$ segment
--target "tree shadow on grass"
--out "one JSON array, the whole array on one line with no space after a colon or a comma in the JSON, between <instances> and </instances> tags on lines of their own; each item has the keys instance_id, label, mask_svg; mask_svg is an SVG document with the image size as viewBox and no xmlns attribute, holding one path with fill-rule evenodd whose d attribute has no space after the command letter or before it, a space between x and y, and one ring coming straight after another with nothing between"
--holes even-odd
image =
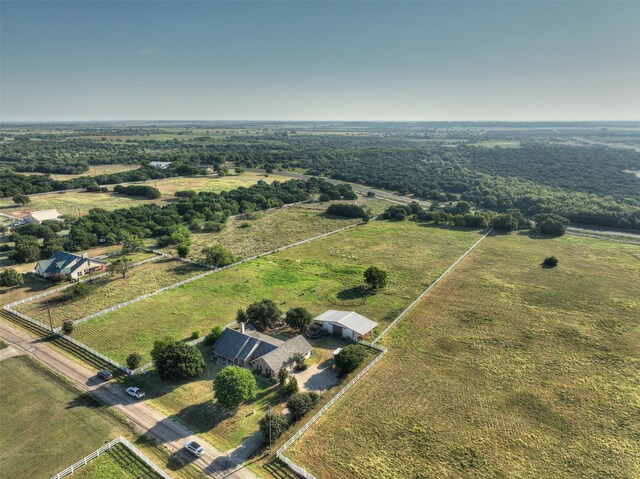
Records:
<instances>
[{"instance_id":1,"label":"tree shadow on grass","mask_svg":"<svg viewBox=\"0 0 640 479\"><path fill-rule=\"evenodd\" d=\"M343 301L353 301L360 300L364 301L365 298L372 295L373 293L371 289L363 285L358 286L346 289L337 293L336 296L337 299Z\"/></svg>"},{"instance_id":2,"label":"tree shadow on grass","mask_svg":"<svg viewBox=\"0 0 640 479\"><path fill-rule=\"evenodd\" d=\"M70 401L65 405L65 409L72 409L81 407L91 409L97 409L102 407L100 403L99 403L87 393L83 393L76 396Z\"/></svg>"},{"instance_id":3,"label":"tree shadow on grass","mask_svg":"<svg viewBox=\"0 0 640 479\"><path fill-rule=\"evenodd\" d=\"M558 238L558 236L543 234L540 233L532 229L528 230L521 230L516 233L519 235L525 235L529 237L530 239L541 240L548 240Z\"/></svg>"}]
</instances>

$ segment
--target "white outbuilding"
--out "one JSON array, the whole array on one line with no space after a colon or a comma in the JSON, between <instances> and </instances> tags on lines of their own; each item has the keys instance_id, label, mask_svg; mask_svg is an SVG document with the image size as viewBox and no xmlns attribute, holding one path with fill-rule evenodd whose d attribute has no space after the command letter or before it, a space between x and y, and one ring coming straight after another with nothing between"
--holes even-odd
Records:
<instances>
[{"instance_id":1,"label":"white outbuilding","mask_svg":"<svg viewBox=\"0 0 640 479\"><path fill-rule=\"evenodd\" d=\"M323 313L314 319L315 322L321 324L324 331L335 336L341 337L351 340L361 340L367 337L375 327L379 324L353 311L328 310Z\"/></svg>"}]
</instances>

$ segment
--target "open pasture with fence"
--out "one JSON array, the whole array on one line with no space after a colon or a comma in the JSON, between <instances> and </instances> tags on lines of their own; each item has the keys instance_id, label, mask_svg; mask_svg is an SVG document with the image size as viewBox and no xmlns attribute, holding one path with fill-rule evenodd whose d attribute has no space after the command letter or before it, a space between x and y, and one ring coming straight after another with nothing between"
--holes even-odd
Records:
<instances>
[{"instance_id":1,"label":"open pasture with fence","mask_svg":"<svg viewBox=\"0 0 640 479\"><path fill-rule=\"evenodd\" d=\"M83 290L82 294L76 294L76 285L71 286L57 293L32 301L15 306L15 310L45 324L49 324L49 313L54 327L58 327L66 320L76 321L118 304L148 293L206 271L206 269L199 266L173 259L156 256L146 259L147 262L133 267L127 272L125 277L116 273L104 275L80 286Z\"/></svg>"},{"instance_id":2,"label":"open pasture with fence","mask_svg":"<svg viewBox=\"0 0 640 479\"><path fill-rule=\"evenodd\" d=\"M636 286L640 283L640 249L636 246L571 236L535 239L526 233L489 236L442 281L385 337L386 357L286 451L286 456L317 477L387 478L468 476L473 477L637 477L640 473L640 451L632 424L637 424L637 364L640 353L639 305ZM560 260L556 268L543 268L540 262L551 253Z\"/></svg>"},{"instance_id":3,"label":"open pasture with fence","mask_svg":"<svg viewBox=\"0 0 640 479\"><path fill-rule=\"evenodd\" d=\"M187 339L195 329L204 334L215 325L223 326L234 320L236 311L264 298L273 299L283 311L296 306L306 307L315 315L330 309L355 310L384 325L389 322L412 301L459 256L480 237L479 232L418 225L412 222L392 223L384 221L373 221L366 225L357 227L233 267L136 303L77 326L73 334L75 338L123 363L131 352L139 352L148 360L148 354L155 340L170 334L178 339ZM363 289L363 272L370 264L388 270L389 282L386 288L373 295Z\"/></svg>"}]
</instances>

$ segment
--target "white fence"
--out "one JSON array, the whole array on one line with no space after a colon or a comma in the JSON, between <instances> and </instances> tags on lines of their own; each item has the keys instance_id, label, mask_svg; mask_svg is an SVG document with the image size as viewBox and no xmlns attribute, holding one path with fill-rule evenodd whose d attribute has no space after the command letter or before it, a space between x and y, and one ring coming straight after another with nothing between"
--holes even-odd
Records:
<instances>
[{"instance_id":1,"label":"white fence","mask_svg":"<svg viewBox=\"0 0 640 479\"><path fill-rule=\"evenodd\" d=\"M297 246L359 226L367 223L359 222L325 233L262 253L223 267L210 270L147 294L132 299L75 321L74 325L114 311L164 292L203 278L212 274L226 270L261 257L265 256ZM54 333L93 355L105 361L128 374L140 374L153 366L152 361L136 369L132 370L82 343L62 333L60 327L54 329ZM73 284L69 284L55 290L45 292L4 306L5 310L12 314L36 325L46 330L51 330L49 326L11 308L21 304L55 293L73 286ZM164 257L172 257L164 252L161 256L150 258L133 264L135 265L158 260ZM195 344L204 341L204 337L190 343ZM102 273L91 278L95 278L110 273Z\"/></svg>"},{"instance_id":2,"label":"white fence","mask_svg":"<svg viewBox=\"0 0 640 479\"><path fill-rule=\"evenodd\" d=\"M337 400L357 382L381 359L385 356L388 350L385 348L375 347L382 352L346 385L303 426L286 442L276 451L276 456L281 460L291 467L293 465L292 469L299 474L306 478L313 479L315 478L302 468L296 465L290 460L283 455L284 451L324 414Z\"/></svg>"},{"instance_id":3,"label":"white fence","mask_svg":"<svg viewBox=\"0 0 640 479\"><path fill-rule=\"evenodd\" d=\"M391 330L406 314L410 310L438 283L483 240L490 234L493 228L491 228L459 258L451 265L432 283L404 310L370 343L363 341L359 342L381 351L381 353L354 378L345 386L321 409L285 443L276 451L276 457L283 462L296 473L306 479L316 479L314 476L285 456L284 452L312 425L350 388L362 377L387 353L387 349L376 344L379 340Z\"/></svg>"},{"instance_id":4,"label":"white fence","mask_svg":"<svg viewBox=\"0 0 640 479\"><path fill-rule=\"evenodd\" d=\"M86 465L87 463L108 451L118 444L122 444L130 450L141 460L163 479L173 479L161 469L134 446L129 441L122 437L118 437L69 467L55 475L50 479L61 479L73 473L78 469Z\"/></svg>"},{"instance_id":5,"label":"white fence","mask_svg":"<svg viewBox=\"0 0 640 479\"><path fill-rule=\"evenodd\" d=\"M493 228L491 228L475 243L460 257L452 264L433 282L404 310L371 342L375 344L381 339L424 297L427 294L461 261L481 242L492 232Z\"/></svg>"}]
</instances>

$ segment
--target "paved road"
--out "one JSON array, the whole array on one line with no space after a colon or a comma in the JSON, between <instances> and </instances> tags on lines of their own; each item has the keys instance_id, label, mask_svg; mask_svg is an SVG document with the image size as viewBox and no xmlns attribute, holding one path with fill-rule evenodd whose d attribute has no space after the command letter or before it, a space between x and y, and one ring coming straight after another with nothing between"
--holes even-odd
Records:
<instances>
[{"instance_id":1,"label":"paved road","mask_svg":"<svg viewBox=\"0 0 640 479\"><path fill-rule=\"evenodd\" d=\"M210 476L215 478L256 479L255 475L248 470L239 467L255 450L260 445L258 436L250 438L238 448L225 455L204 441L199 439L193 432L183 425L166 417L143 402L136 401L126 395L122 389L115 384L103 382L97 379L94 372L57 352L38 339L33 339L3 322L0 322L0 338L9 345L13 353L30 354L51 368L72 380L83 390L88 391L101 401L127 417L133 424L138 433L146 433L165 445L176 455L180 455L186 460L190 460ZM205 449L205 454L198 460L182 450L184 443L188 440L197 440Z\"/></svg>"}]
</instances>

